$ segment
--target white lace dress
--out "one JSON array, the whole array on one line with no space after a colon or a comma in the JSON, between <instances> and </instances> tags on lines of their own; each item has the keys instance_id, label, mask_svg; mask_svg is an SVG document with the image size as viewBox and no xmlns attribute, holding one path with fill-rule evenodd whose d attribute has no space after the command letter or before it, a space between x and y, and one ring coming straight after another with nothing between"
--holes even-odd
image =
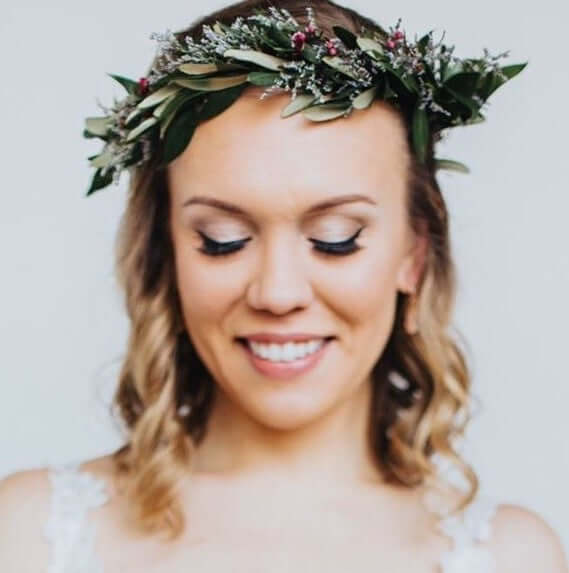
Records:
<instances>
[{"instance_id":1,"label":"white lace dress","mask_svg":"<svg viewBox=\"0 0 569 573\"><path fill-rule=\"evenodd\" d=\"M87 518L89 509L105 504L109 498L105 482L87 471L79 469L80 462L70 462L63 464L53 464L49 466L49 477L52 487L51 510L48 520L45 525L44 533L51 546L51 561L46 573L104 573L103 565L94 551L95 527ZM459 515L438 519L438 529L452 540L452 548L441 555L439 567L439 573L497 573L491 554L483 542L489 539L491 532L491 523L498 504L489 496L478 495L472 503Z\"/></svg>"}]
</instances>

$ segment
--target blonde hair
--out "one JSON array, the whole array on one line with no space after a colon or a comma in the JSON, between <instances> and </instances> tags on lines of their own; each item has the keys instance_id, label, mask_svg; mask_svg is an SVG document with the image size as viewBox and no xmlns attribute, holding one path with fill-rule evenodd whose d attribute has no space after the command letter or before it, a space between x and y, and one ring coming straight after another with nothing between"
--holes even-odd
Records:
<instances>
[{"instance_id":1,"label":"blonde hair","mask_svg":"<svg viewBox=\"0 0 569 573\"><path fill-rule=\"evenodd\" d=\"M122 218L117 239L116 273L124 293L130 328L128 345L113 403L126 427L126 444L113 454L118 482L130 502L132 526L146 533L166 530L170 538L177 538L185 527L185 517L178 498L177 486L188 473L195 448L205 436L208 417L213 404L215 383L193 348L183 324L180 301L176 290L173 248L169 232L169 198L166 171L157 167L152 160L132 172L126 209ZM379 471L387 482L413 488L428 479L441 480L434 458L439 456L457 467L470 485L454 510L459 511L472 501L478 489L477 475L456 449L456 440L462 436L471 417L471 381L464 354L457 343L459 336L450 326L456 291L455 267L451 258L447 210L435 175L433 153L434 141L431 135L426 165L419 164L411 152L407 195L409 222L415 232L427 232L429 245L425 269L418 287L418 312L420 331L412 336L405 331L404 318L411 302L408 294L398 293L395 323L385 349L371 373L373 388L369 417L369 438ZM319 26L330 36L336 23L358 34L362 25L372 30L377 24L352 10L326 0L311 1ZM247 0L213 13L175 34L181 39L188 34L196 37L203 24L229 23L237 16L247 17L255 8L273 5L267 1ZM305 1L285 0L274 4L287 10L302 24L306 24ZM394 371L410 382L406 390L389 383L389 374ZM412 150L409 121L401 117L407 135Z\"/></svg>"}]
</instances>

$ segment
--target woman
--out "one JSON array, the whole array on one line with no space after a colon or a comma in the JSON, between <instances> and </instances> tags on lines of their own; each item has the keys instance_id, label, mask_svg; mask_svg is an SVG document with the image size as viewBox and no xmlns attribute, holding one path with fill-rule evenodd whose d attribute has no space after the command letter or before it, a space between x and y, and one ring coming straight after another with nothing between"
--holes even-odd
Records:
<instances>
[{"instance_id":1,"label":"woman","mask_svg":"<svg viewBox=\"0 0 569 573\"><path fill-rule=\"evenodd\" d=\"M282 120L281 111L290 96L278 91L260 101L261 87L248 85L222 113L189 127L191 140L163 170L152 161L136 167L118 242L117 270L125 291L132 334L114 400L126 430L126 444L114 453L74 465L19 472L3 480L1 488L0 571L58 572L305 571L383 570L395 572L568 572L558 535L537 515L523 507L493 504L479 495L476 473L461 457L456 442L469 420L470 378L461 350L448 332L455 290L446 208L435 177L434 134L430 134L423 163L418 158L412 120L389 103L379 100L347 120L312 124L299 115ZM331 37L335 23L356 34L362 24L373 29L375 24L349 9L321 0L312 3L320 27ZM267 4L249 1L228 7L191 26L185 33L194 35L205 23L230 22ZM437 472L436 457L453 462L464 474L466 487L446 482ZM304 3L280 2L303 26L309 26Z\"/></svg>"}]
</instances>

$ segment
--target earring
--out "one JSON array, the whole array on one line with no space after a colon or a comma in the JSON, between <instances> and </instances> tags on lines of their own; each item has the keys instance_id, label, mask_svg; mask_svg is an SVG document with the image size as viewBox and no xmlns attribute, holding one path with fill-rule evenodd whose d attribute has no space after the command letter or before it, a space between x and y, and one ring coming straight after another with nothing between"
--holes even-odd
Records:
<instances>
[{"instance_id":1,"label":"earring","mask_svg":"<svg viewBox=\"0 0 569 573\"><path fill-rule=\"evenodd\" d=\"M408 334L413 335L417 333L419 329L418 327L417 314L417 297L415 293L411 291L409 305L406 311L404 323L405 329Z\"/></svg>"}]
</instances>

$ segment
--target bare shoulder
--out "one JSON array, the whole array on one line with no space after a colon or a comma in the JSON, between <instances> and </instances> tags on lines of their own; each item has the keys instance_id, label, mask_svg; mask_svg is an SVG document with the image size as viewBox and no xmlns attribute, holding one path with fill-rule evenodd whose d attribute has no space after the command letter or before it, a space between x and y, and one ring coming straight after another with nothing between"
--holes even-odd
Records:
<instances>
[{"instance_id":1,"label":"bare shoulder","mask_svg":"<svg viewBox=\"0 0 569 573\"><path fill-rule=\"evenodd\" d=\"M44 532L51 508L52 485L49 479L49 467L42 467L16 471L0 478L0 571L24 573L46 570L50 555L50 547ZM90 471L99 477L105 479L111 467L110 455L89 460L81 464L81 469Z\"/></svg>"},{"instance_id":2,"label":"bare shoulder","mask_svg":"<svg viewBox=\"0 0 569 573\"><path fill-rule=\"evenodd\" d=\"M3 477L0 481L0 571L25 573L33 571L38 571L46 567L48 556L48 545L42 534L42 525L47 520L49 512L50 486L46 468L37 468L18 471Z\"/></svg>"},{"instance_id":3,"label":"bare shoulder","mask_svg":"<svg viewBox=\"0 0 569 573\"><path fill-rule=\"evenodd\" d=\"M510 504L499 504L493 522L493 534L489 543L497 561L497 570L503 573L533 573L537 571L541 573L569 573L567 558L559 535L542 516L526 507Z\"/></svg>"}]
</instances>

